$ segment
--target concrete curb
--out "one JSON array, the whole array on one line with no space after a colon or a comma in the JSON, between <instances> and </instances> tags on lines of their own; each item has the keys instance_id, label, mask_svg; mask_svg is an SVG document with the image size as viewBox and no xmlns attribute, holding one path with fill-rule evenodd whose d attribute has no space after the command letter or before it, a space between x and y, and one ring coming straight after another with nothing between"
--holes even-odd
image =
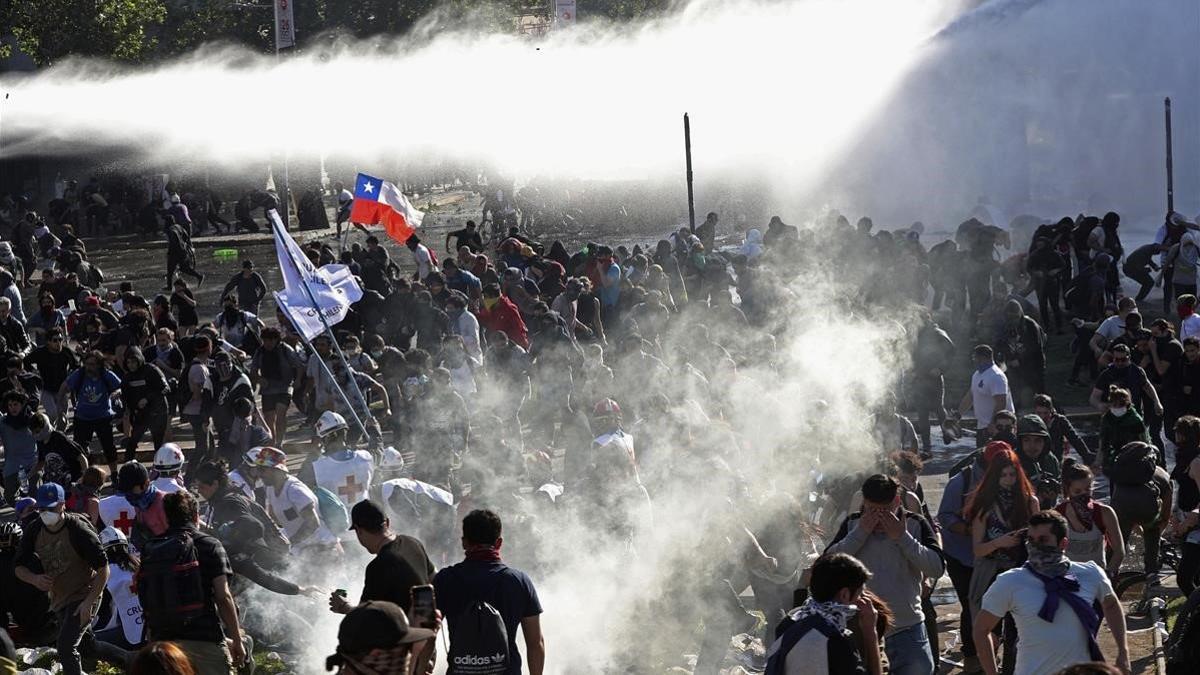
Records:
<instances>
[{"instance_id":1,"label":"concrete curb","mask_svg":"<svg viewBox=\"0 0 1200 675\"><path fill-rule=\"evenodd\" d=\"M1152 639L1152 648L1154 657L1155 671L1157 675L1165 675L1166 671L1165 652L1161 634L1158 629L1160 618L1158 603L1150 602L1149 615L1151 623Z\"/></svg>"}]
</instances>

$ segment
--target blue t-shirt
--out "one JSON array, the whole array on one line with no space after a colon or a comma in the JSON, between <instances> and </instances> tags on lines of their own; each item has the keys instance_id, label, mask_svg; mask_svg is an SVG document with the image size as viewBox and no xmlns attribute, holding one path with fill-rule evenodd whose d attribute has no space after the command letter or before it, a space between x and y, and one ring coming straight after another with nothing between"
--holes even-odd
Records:
<instances>
[{"instance_id":1,"label":"blue t-shirt","mask_svg":"<svg viewBox=\"0 0 1200 675\"><path fill-rule=\"evenodd\" d=\"M107 419L114 416L110 395L122 386L121 379L111 371L105 370L100 378L87 376L84 369L80 368L68 375L66 382L68 390L74 394L76 399L75 416L81 420L90 421Z\"/></svg>"},{"instance_id":2,"label":"blue t-shirt","mask_svg":"<svg viewBox=\"0 0 1200 675\"><path fill-rule=\"evenodd\" d=\"M606 307L614 306L618 303L620 292L620 280L621 274L620 267L614 262L603 272L605 283L598 289L602 305Z\"/></svg>"},{"instance_id":3,"label":"blue t-shirt","mask_svg":"<svg viewBox=\"0 0 1200 675\"><path fill-rule=\"evenodd\" d=\"M541 615L542 609L534 585L525 573L499 562L482 562L469 560L440 570L433 579L438 607L448 620L451 644L454 639L456 618L478 600L486 601L496 609L504 620L509 639L510 667L508 671L509 675L519 675L522 671L522 657L516 646L516 637L521 620L527 617Z\"/></svg>"},{"instance_id":4,"label":"blue t-shirt","mask_svg":"<svg viewBox=\"0 0 1200 675\"><path fill-rule=\"evenodd\" d=\"M464 270L459 270L458 273L445 275L446 286L453 290L459 291L470 297L473 291L477 291L481 290L481 281L473 274Z\"/></svg>"}]
</instances>

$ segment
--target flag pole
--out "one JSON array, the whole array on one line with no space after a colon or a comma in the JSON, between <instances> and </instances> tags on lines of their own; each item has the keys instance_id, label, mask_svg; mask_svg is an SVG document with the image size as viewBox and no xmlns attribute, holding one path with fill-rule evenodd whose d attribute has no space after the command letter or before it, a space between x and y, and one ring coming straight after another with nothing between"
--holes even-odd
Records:
<instances>
[{"instance_id":1,"label":"flag pole","mask_svg":"<svg viewBox=\"0 0 1200 675\"><path fill-rule=\"evenodd\" d=\"M1173 175L1172 120L1172 113L1171 100L1168 96L1164 101L1165 109L1166 155L1167 197L1167 209L1168 213L1174 212Z\"/></svg>"},{"instance_id":2,"label":"flag pole","mask_svg":"<svg viewBox=\"0 0 1200 675\"><path fill-rule=\"evenodd\" d=\"M369 438L369 433L346 393L338 382L325 362L316 352L310 341L295 324L288 312L284 311L283 313L308 351L317 358L320 368L334 385L340 395L342 400L350 411L356 425L364 435ZM279 300L276 292L276 305L282 305Z\"/></svg>"},{"instance_id":3,"label":"flag pole","mask_svg":"<svg viewBox=\"0 0 1200 675\"><path fill-rule=\"evenodd\" d=\"M684 119L685 152L686 158L686 175L688 195L689 225L690 230L695 233L695 220L692 160L690 130L690 121L688 113L684 112Z\"/></svg>"},{"instance_id":4,"label":"flag pole","mask_svg":"<svg viewBox=\"0 0 1200 675\"><path fill-rule=\"evenodd\" d=\"M333 347L348 376L351 370L347 360L337 340L332 327L328 322L307 281L301 273L299 279L312 306L331 341ZM338 390L364 436L370 441L371 437L363 421L360 417L344 391L320 355L316 355L322 368ZM351 376L349 379L356 397L364 409L365 416L375 421L364 396L355 378ZM283 246L291 263L297 270L301 269L289 247ZM272 221L272 228L281 227L278 223ZM303 336L303 330L296 331ZM282 233L275 233L278 238Z\"/></svg>"}]
</instances>

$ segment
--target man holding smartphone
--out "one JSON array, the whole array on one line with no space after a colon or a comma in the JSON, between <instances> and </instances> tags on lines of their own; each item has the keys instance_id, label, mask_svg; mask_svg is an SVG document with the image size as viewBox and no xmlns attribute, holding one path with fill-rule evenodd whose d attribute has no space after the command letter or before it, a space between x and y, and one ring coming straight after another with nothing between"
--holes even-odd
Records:
<instances>
[{"instance_id":1,"label":"man holding smartphone","mask_svg":"<svg viewBox=\"0 0 1200 675\"><path fill-rule=\"evenodd\" d=\"M351 511L351 530L355 533L360 544L376 557L367 565L360 604L374 600L394 603L407 612L411 606L411 588L429 584L435 570L421 542L413 537L393 533L382 508L371 500L363 500L354 505ZM345 596L336 592L330 594L329 605L333 613L348 614L353 608Z\"/></svg>"}]
</instances>

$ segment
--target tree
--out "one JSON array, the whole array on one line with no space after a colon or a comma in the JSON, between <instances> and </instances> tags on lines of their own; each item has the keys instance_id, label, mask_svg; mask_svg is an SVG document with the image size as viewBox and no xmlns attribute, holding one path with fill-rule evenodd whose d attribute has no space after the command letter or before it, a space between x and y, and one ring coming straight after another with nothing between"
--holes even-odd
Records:
<instances>
[{"instance_id":1,"label":"tree","mask_svg":"<svg viewBox=\"0 0 1200 675\"><path fill-rule=\"evenodd\" d=\"M17 48L30 55L39 66L47 66L69 55L101 57L126 62L137 62L152 51L156 42L151 30L166 18L166 9L162 0L40 0L27 2L0 1L0 26L6 26L14 37Z\"/></svg>"}]
</instances>

